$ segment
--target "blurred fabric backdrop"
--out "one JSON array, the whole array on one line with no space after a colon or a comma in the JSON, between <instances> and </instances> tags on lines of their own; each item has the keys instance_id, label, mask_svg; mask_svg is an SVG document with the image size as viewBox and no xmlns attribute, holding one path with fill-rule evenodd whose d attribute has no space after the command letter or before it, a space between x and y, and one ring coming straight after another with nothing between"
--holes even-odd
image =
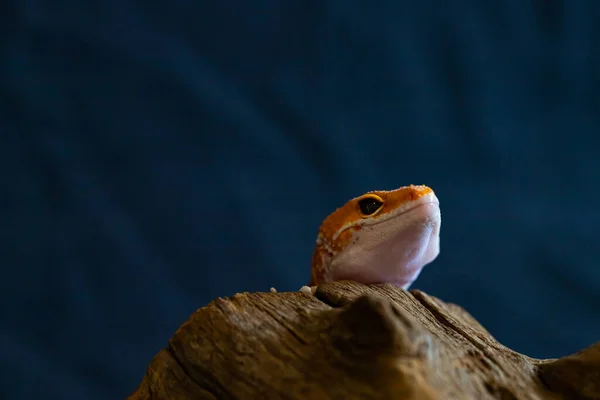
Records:
<instances>
[{"instance_id":1,"label":"blurred fabric backdrop","mask_svg":"<svg viewBox=\"0 0 600 400\"><path fill-rule=\"evenodd\" d=\"M1 288L1 399L122 399L138 386L151 359L192 312L217 297L244 291L295 291L308 282L312 249L320 220L348 199L371 189L390 189L410 183L430 185L440 197L442 213L442 252L412 287L465 307L504 344L533 357L561 357L600 340L600 112L600 2L547 0L376 2L311 1L195 2L98 2L4 1L0 15L0 38Z\"/></svg>"}]
</instances>

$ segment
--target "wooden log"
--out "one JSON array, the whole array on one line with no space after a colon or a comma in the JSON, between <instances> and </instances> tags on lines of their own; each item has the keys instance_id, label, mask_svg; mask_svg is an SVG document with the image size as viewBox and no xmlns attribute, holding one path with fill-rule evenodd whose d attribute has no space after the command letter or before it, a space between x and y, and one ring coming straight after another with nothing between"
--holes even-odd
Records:
<instances>
[{"instance_id":1,"label":"wooden log","mask_svg":"<svg viewBox=\"0 0 600 400\"><path fill-rule=\"evenodd\" d=\"M160 351L151 362L141 383L130 399L390 399L600 399L600 342L581 352L558 360L538 360L518 353L500 344L466 310L416 290L406 291L390 285L363 285L347 281L320 285L314 297L300 292L278 293L241 293L228 298L219 298L197 311L176 331L167 348Z\"/></svg>"}]
</instances>

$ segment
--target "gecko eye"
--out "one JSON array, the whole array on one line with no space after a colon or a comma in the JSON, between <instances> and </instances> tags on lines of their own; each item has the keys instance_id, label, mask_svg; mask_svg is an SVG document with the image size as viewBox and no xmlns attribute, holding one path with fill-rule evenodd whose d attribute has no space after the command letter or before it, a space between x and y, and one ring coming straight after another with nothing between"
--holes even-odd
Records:
<instances>
[{"instance_id":1,"label":"gecko eye","mask_svg":"<svg viewBox=\"0 0 600 400\"><path fill-rule=\"evenodd\" d=\"M383 201L375 197L368 196L358 201L359 208L361 212L364 216L369 216L377 212L383 205Z\"/></svg>"}]
</instances>

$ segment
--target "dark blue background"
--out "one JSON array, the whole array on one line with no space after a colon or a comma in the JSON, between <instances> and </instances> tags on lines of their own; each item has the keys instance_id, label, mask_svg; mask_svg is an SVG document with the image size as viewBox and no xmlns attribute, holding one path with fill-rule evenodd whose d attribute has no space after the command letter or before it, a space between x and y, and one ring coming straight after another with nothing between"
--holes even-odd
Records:
<instances>
[{"instance_id":1,"label":"dark blue background","mask_svg":"<svg viewBox=\"0 0 600 400\"><path fill-rule=\"evenodd\" d=\"M312 249L320 220L349 198L372 189L390 189L410 183L426 183L435 189L442 205L442 251L413 287L465 307L505 345L535 357L560 357L600 340L600 283L598 234L600 219L600 2L547 0L376 2L316 1L188 2L57 2L29 0L4 2L0 14L0 231L2 259L0 341L2 360L0 379L3 399L35 398L88 399L123 398L136 388L153 356L193 311L216 297L243 291L296 290L307 283Z\"/></svg>"}]
</instances>

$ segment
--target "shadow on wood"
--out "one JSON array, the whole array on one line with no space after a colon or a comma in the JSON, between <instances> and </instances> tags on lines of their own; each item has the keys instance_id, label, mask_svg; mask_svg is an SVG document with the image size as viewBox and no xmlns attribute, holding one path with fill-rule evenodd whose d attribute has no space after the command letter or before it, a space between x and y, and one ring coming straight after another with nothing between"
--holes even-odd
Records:
<instances>
[{"instance_id":1,"label":"shadow on wood","mask_svg":"<svg viewBox=\"0 0 600 400\"><path fill-rule=\"evenodd\" d=\"M600 399L600 343L581 352L558 360L538 360L520 354L500 344L465 310L419 291L405 291L390 285L363 285L352 282L336 282L319 286L314 297L300 292L278 293L243 293L225 299L219 298L197 311L177 330L166 349L161 350L152 360L140 385L129 399L363 399Z\"/></svg>"}]
</instances>

